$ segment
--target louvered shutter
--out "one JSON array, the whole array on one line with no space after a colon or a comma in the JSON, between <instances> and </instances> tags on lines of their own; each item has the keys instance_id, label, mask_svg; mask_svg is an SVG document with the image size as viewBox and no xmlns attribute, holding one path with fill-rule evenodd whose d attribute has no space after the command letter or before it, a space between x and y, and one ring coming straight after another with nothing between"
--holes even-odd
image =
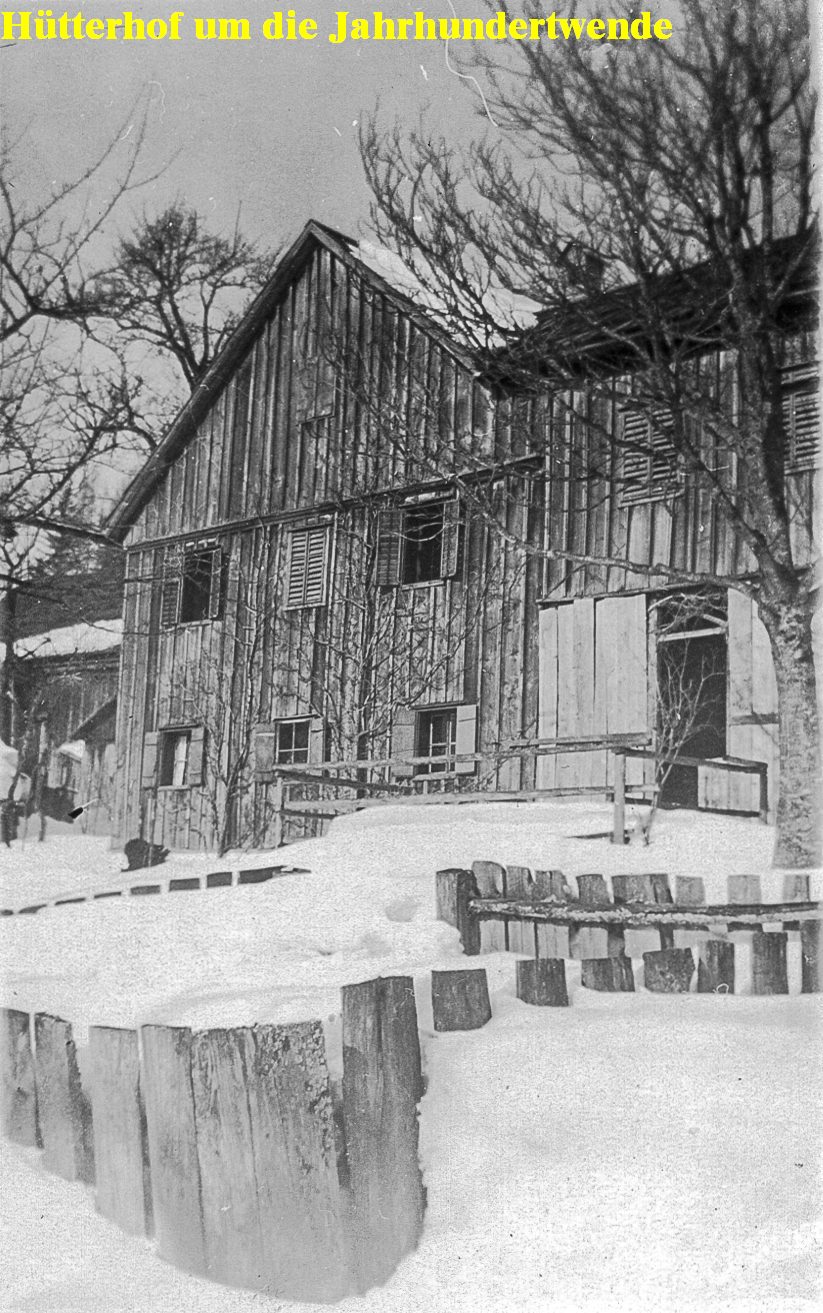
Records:
<instances>
[{"instance_id":1,"label":"louvered shutter","mask_svg":"<svg viewBox=\"0 0 823 1313\"><path fill-rule=\"evenodd\" d=\"M141 779L142 787L152 787L156 784L159 743L159 735L156 731L144 735Z\"/></svg>"},{"instance_id":2,"label":"louvered shutter","mask_svg":"<svg viewBox=\"0 0 823 1313\"><path fill-rule=\"evenodd\" d=\"M476 752L477 708L476 704L464 704L456 707L456 738L455 749L458 757ZM471 774L476 772L477 762L457 760L455 767L457 774Z\"/></svg>"},{"instance_id":3,"label":"louvered shutter","mask_svg":"<svg viewBox=\"0 0 823 1313\"><path fill-rule=\"evenodd\" d=\"M166 547L163 564L161 608L161 625L165 628L174 627L179 620L184 552L180 545L175 544Z\"/></svg>"},{"instance_id":4,"label":"louvered shutter","mask_svg":"<svg viewBox=\"0 0 823 1313\"><path fill-rule=\"evenodd\" d=\"M652 496L665 494L674 481L676 475L674 450L672 438L673 420L671 413L656 410L651 430L650 481L650 492Z\"/></svg>"},{"instance_id":5,"label":"louvered shutter","mask_svg":"<svg viewBox=\"0 0 823 1313\"><path fill-rule=\"evenodd\" d=\"M382 508L377 517L377 546L376 579L377 585L383 587L395 585L399 582L402 551L403 511L398 508Z\"/></svg>"},{"instance_id":6,"label":"louvered shutter","mask_svg":"<svg viewBox=\"0 0 823 1313\"><path fill-rule=\"evenodd\" d=\"M815 463L820 454L820 430L819 397L817 391L798 390L784 393L782 406L784 430L789 440L790 464L796 467L807 468Z\"/></svg>"},{"instance_id":7,"label":"louvered shutter","mask_svg":"<svg viewBox=\"0 0 823 1313\"><path fill-rule=\"evenodd\" d=\"M224 556L222 551L218 546L211 550L210 565L208 615L209 619L217 619L222 615L224 592Z\"/></svg>"},{"instance_id":8,"label":"louvered shutter","mask_svg":"<svg viewBox=\"0 0 823 1313\"><path fill-rule=\"evenodd\" d=\"M189 786L200 786L203 782L205 735L204 727L197 726L192 728L190 733L188 759L185 784Z\"/></svg>"},{"instance_id":9,"label":"louvered shutter","mask_svg":"<svg viewBox=\"0 0 823 1313\"><path fill-rule=\"evenodd\" d=\"M272 777L275 765L276 749L276 727L272 725L260 725L255 728L254 735L254 768L256 777L262 781Z\"/></svg>"},{"instance_id":10,"label":"louvered shutter","mask_svg":"<svg viewBox=\"0 0 823 1313\"><path fill-rule=\"evenodd\" d=\"M454 577L459 571L461 554L462 508L461 504L457 498L443 503L443 518L441 560L441 577L446 578Z\"/></svg>"},{"instance_id":11,"label":"louvered shutter","mask_svg":"<svg viewBox=\"0 0 823 1313\"><path fill-rule=\"evenodd\" d=\"M322 718L315 717L310 720L309 733L309 763L319 763L326 760L326 726Z\"/></svg>"},{"instance_id":12,"label":"louvered shutter","mask_svg":"<svg viewBox=\"0 0 823 1313\"><path fill-rule=\"evenodd\" d=\"M296 530L291 533L287 586L287 607L319 606L326 601L327 568L329 532L326 526L305 530Z\"/></svg>"},{"instance_id":13,"label":"louvered shutter","mask_svg":"<svg viewBox=\"0 0 823 1313\"><path fill-rule=\"evenodd\" d=\"M623 475L622 498L624 502L638 500L648 496L650 481L650 467L651 463L649 421L641 412L624 412L622 440L626 445L623 451Z\"/></svg>"},{"instance_id":14,"label":"louvered shutter","mask_svg":"<svg viewBox=\"0 0 823 1313\"><path fill-rule=\"evenodd\" d=\"M393 768L393 774L395 778L409 778L415 774L415 765L409 764L408 759L414 757L416 745L415 741L416 719L416 714L413 710L406 708L398 708L395 712L392 733L392 756L398 763Z\"/></svg>"}]
</instances>

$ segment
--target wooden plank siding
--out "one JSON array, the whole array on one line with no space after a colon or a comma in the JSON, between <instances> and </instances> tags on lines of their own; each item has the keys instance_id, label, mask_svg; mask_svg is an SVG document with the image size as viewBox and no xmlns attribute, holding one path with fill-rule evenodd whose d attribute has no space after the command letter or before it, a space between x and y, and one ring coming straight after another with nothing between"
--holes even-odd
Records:
<instances>
[{"instance_id":1,"label":"wooden plank siding","mask_svg":"<svg viewBox=\"0 0 823 1313\"><path fill-rule=\"evenodd\" d=\"M134 523L127 540L129 562L118 740L123 769L120 837L144 833L172 848L208 848L214 844L215 778L248 747L248 721L225 710L254 702L253 720L264 724L294 716L323 719L328 750L336 757L364 755L358 702L369 706L369 756L392 755L394 711L429 705L478 705L478 750L492 753L508 741L535 736L537 719L537 603L543 566L513 541L502 547L485 514L464 495L458 571L453 576L421 584L378 587L374 578L378 510L418 490L454 496L448 473L482 468L513 443L524 450L533 404L495 403L459 358L389 293L368 284L330 251L318 246L295 278ZM160 603L165 546L216 543L228 564L222 618L163 628ZM206 724L206 787L162 788L144 778L146 738L168 727ZM286 606L290 534L322 523L330 526L327 601L321 606ZM543 524L542 481L517 473L498 475L488 505L514 539L538 542ZM268 782L253 783L250 763L236 835L257 834L271 800ZM476 785L517 788L534 784L533 766L490 762L476 771ZM252 667L237 659L242 634L261 630ZM241 425L242 392L244 371L248 372L249 414ZM365 671L363 651L373 654Z\"/></svg>"}]
</instances>

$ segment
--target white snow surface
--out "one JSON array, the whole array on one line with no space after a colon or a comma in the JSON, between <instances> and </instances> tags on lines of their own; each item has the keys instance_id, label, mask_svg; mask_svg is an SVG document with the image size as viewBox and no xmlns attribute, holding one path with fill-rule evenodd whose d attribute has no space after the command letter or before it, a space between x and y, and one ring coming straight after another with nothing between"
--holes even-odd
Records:
<instances>
[{"instance_id":1,"label":"white snow surface","mask_svg":"<svg viewBox=\"0 0 823 1313\"><path fill-rule=\"evenodd\" d=\"M20 658L46 658L107 651L119 646L122 640L123 624L122 617L88 622L53 629L17 640L14 645L15 655ZM0 660L4 654L4 646L0 644Z\"/></svg>"},{"instance_id":2,"label":"white snow surface","mask_svg":"<svg viewBox=\"0 0 823 1313\"><path fill-rule=\"evenodd\" d=\"M608 830L609 809L598 803L571 802L375 808L335 821L327 836L266 854L175 855L150 878L289 861L311 869L260 885L109 900L2 919L3 1004L54 1012L73 1022L82 1045L89 1023L132 1025L151 1019L202 1027L321 1017L326 1024L331 1068L339 1067L339 988L342 983L402 972L414 976L428 1088L421 1105L421 1155L429 1200L422 1242L384 1287L343 1305L347 1313L473 1313L477 1310L808 1309L820 1298L820 1003L799 994L795 960L790 997L652 996L639 987L635 995L594 994L579 987L579 966L569 962L570 1009L530 1009L514 997L514 955L475 958L489 973L494 1019L480 1032L436 1036L431 1024L430 969L466 965L454 930L434 920L434 871L484 858L567 872L662 871L704 875L709 898L725 899L727 873L761 872L765 899L782 897L782 875L767 870L773 832L755 821L673 812L659 817L651 848L571 836ZM92 1193L44 1174L37 1154L3 1144L5 1308L46 1313L236 1313L301 1307L185 1276L160 1261L150 1243L127 1238L94 1212ZM105 889L136 882L104 840L76 836L63 826L46 840L0 849L3 902L11 907L76 888ZM820 874L812 874L813 896L820 897Z\"/></svg>"}]
</instances>

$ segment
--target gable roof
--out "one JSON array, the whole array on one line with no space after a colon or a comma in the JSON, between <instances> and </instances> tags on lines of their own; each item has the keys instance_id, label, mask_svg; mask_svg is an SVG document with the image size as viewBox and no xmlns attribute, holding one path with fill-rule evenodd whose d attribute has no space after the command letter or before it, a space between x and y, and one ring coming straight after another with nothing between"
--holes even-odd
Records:
<instances>
[{"instance_id":1,"label":"gable roof","mask_svg":"<svg viewBox=\"0 0 823 1313\"><path fill-rule=\"evenodd\" d=\"M253 301L208 369L165 433L160 443L131 482L105 525L112 540L121 542L169 468L196 433L197 428L291 284L318 248L324 248L376 290L390 297L416 325L429 335L472 375L478 373L477 363L435 320L415 303L408 290L359 257L358 244L354 239L311 219L281 260L269 281Z\"/></svg>"}]
</instances>

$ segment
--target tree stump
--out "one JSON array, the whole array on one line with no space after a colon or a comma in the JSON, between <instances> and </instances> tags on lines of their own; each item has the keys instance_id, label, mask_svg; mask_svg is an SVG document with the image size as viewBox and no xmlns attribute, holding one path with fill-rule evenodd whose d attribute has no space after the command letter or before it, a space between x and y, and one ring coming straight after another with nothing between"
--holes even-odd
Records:
<instances>
[{"instance_id":1,"label":"tree stump","mask_svg":"<svg viewBox=\"0 0 823 1313\"><path fill-rule=\"evenodd\" d=\"M634 992L635 988L631 959L625 956L582 960L582 969L581 978L584 987L603 992Z\"/></svg>"},{"instance_id":2,"label":"tree stump","mask_svg":"<svg viewBox=\"0 0 823 1313\"><path fill-rule=\"evenodd\" d=\"M434 1027L436 1031L457 1031L481 1028L492 1018L486 972L482 969L448 971L432 971L432 999Z\"/></svg>"},{"instance_id":3,"label":"tree stump","mask_svg":"<svg viewBox=\"0 0 823 1313\"><path fill-rule=\"evenodd\" d=\"M526 1003L537 1006L569 1006L565 975L565 965L564 960L542 958L533 960L521 960L516 963L516 996Z\"/></svg>"},{"instance_id":4,"label":"tree stump","mask_svg":"<svg viewBox=\"0 0 823 1313\"><path fill-rule=\"evenodd\" d=\"M645 989L652 992L669 993L677 993L688 992L695 967L694 960L691 950L687 948L667 948L643 954Z\"/></svg>"},{"instance_id":5,"label":"tree stump","mask_svg":"<svg viewBox=\"0 0 823 1313\"><path fill-rule=\"evenodd\" d=\"M801 963L802 980L801 993L815 993L821 991L820 978L820 953L821 921L808 921L801 923L800 929L802 958Z\"/></svg>"},{"instance_id":6,"label":"tree stump","mask_svg":"<svg viewBox=\"0 0 823 1313\"><path fill-rule=\"evenodd\" d=\"M723 940L709 939L701 945L699 951L697 988L699 993L734 994L735 977L734 944Z\"/></svg>"},{"instance_id":7,"label":"tree stump","mask_svg":"<svg viewBox=\"0 0 823 1313\"><path fill-rule=\"evenodd\" d=\"M752 936L752 991L754 995L788 994L787 959L787 934L783 932L765 932L759 931Z\"/></svg>"},{"instance_id":8,"label":"tree stump","mask_svg":"<svg viewBox=\"0 0 823 1313\"><path fill-rule=\"evenodd\" d=\"M12 1009L1 1009L0 1014L0 1045L0 1090L2 1094L2 1134L14 1143L31 1147L40 1145L35 1087L34 1065L30 1037L30 1019L28 1013Z\"/></svg>"},{"instance_id":9,"label":"tree stump","mask_svg":"<svg viewBox=\"0 0 823 1313\"><path fill-rule=\"evenodd\" d=\"M71 1026L61 1019L45 1014L36 1014L35 1019L35 1064L37 1107L44 1152L44 1166L66 1180L94 1183L93 1136L90 1105L83 1091Z\"/></svg>"}]
</instances>

